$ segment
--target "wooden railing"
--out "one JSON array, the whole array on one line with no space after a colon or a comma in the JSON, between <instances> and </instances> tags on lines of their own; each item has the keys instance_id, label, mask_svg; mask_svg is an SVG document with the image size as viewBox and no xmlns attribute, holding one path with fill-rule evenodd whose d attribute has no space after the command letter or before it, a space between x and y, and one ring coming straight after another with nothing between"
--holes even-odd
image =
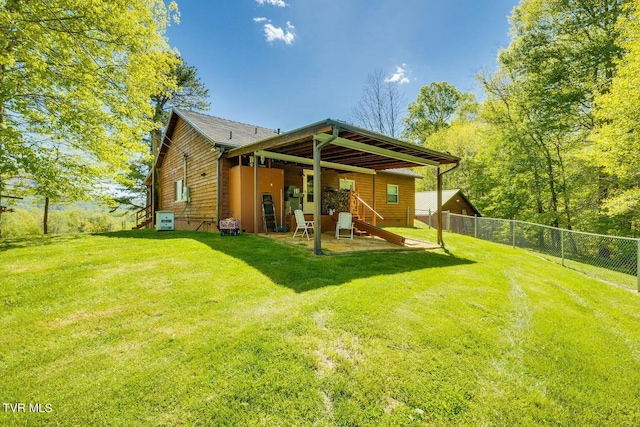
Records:
<instances>
[{"instance_id":1,"label":"wooden railing","mask_svg":"<svg viewBox=\"0 0 640 427\"><path fill-rule=\"evenodd\" d=\"M136 224L135 228L139 229L152 222L152 205L149 205L144 208L136 212L135 216L136 218Z\"/></svg>"},{"instance_id":2,"label":"wooden railing","mask_svg":"<svg viewBox=\"0 0 640 427\"><path fill-rule=\"evenodd\" d=\"M350 205L351 213L359 217L363 221L367 222L366 213L367 215L367 208L370 212L370 223L375 226L376 224L376 217L384 220L384 218L368 204L358 195L355 191L351 190L350 195Z\"/></svg>"}]
</instances>

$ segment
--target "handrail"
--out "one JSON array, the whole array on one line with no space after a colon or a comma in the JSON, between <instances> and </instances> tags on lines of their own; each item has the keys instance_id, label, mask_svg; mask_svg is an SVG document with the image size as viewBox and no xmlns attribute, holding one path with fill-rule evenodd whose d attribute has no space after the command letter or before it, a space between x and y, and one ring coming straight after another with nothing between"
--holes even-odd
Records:
<instances>
[{"instance_id":1,"label":"handrail","mask_svg":"<svg viewBox=\"0 0 640 427\"><path fill-rule=\"evenodd\" d=\"M135 213L136 219L136 224L137 226L152 219L152 205L150 204L145 207L145 208L141 209Z\"/></svg>"},{"instance_id":2,"label":"handrail","mask_svg":"<svg viewBox=\"0 0 640 427\"><path fill-rule=\"evenodd\" d=\"M376 211L370 206L357 194L355 194L355 198L359 201L370 210L371 210L371 212L378 216L380 219L384 220L384 218Z\"/></svg>"},{"instance_id":3,"label":"handrail","mask_svg":"<svg viewBox=\"0 0 640 427\"><path fill-rule=\"evenodd\" d=\"M359 203L362 204L362 220L366 221L365 207L369 209L374 215L372 215L372 221L371 221L374 226L376 225L376 216L383 220L385 219L368 204L352 189L350 189L350 207L351 211L357 215L360 215L359 208Z\"/></svg>"}]
</instances>

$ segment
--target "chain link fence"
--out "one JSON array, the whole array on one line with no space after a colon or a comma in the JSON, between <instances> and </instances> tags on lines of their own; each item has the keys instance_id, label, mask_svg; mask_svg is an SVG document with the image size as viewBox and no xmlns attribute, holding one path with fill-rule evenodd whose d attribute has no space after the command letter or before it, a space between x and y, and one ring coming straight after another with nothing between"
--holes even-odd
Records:
<instances>
[{"instance_id":1,"label":"chain link fence","mask_svg":"<svg viewBox=\"0 0 640 427\"><path fill-rule=\"evenodd\" d=\"M443 230L498 243L506 244L544 254L546 258L595 277L640 290L640 239L628 238L595 234L563 229L520 221L460 215L443 211ZM416 217L432 227L437 225L437 217L435 212L416 212Z\"/></svg>"}]
</instances>

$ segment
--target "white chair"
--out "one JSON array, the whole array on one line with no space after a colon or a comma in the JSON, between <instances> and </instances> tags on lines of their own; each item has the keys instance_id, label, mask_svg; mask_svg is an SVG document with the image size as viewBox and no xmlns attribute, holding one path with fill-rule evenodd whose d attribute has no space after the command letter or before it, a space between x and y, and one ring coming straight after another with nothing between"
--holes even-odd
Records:
<instances>
[{"instance_id":1,"label":"white chair","mask_svg":"<svg viewBox=\"0 0 640 427\"><path fill-rule=\"evenodd\" d=\"M347 238L346 235L341 235L339 230L350 230L350 236L348 236L351 239L353 239L354 231L353 227L352 214L348 212L339 212L338 216L338 220L336 226L336 239Z\"/></svg>"},{"instance_id":2,"label":"white chair","mask_svg":"<svg viewBox=\"0 0 640 427\"><path fill-rule=\"evenodd\" d=\"M302 210L295 210L294 213L296 221L296 229L294 233L294 239L296 236L298 231L303 230L302 236L306 235L308 240L310 240L309 231L314 232L314 222L305 220L304 215Z\"/></svg>"}]
</instances>

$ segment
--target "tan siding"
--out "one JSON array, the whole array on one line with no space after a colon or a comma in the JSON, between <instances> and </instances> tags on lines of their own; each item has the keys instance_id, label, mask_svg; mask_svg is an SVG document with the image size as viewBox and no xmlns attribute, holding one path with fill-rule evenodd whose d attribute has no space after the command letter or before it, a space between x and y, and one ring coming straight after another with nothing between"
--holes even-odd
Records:
<instances>
[{"instance_id":1,"label":"tan siding","mask_svg":"<svg viewBox=\"0 0 640 427\"><path fill-rule=\"evenodd\" d=\"M376 176L376 209L384 218L384 220L379 220L378 225L387 225L412 226L415 215L415 178L385 173L378 173ZM387 202L387 184L398 185L398 203L391 203ZM407 208L409 211L409 222L407 222Z\"/></svg>"},{"instance_id":2,"label":"tan siding","mask_svg":"<svg viewBox=\"0 0 640 427\"><path fill-rule=\"evenodd\" d=\"M159 171L160 197L159 210L174 211L176 220L176 229L196 229L202 221L206 221L201 229L214 230L217 221L216 208L217 198L216 194L217 186L217 155L213 150L213 144L206 139L180 118L171 137L171 145L168 149L162 167ZM186 183L190 190L190 202L174 202L174 182L184 178L184 154L186 154Z\"/></svg>"}]
</instances>

